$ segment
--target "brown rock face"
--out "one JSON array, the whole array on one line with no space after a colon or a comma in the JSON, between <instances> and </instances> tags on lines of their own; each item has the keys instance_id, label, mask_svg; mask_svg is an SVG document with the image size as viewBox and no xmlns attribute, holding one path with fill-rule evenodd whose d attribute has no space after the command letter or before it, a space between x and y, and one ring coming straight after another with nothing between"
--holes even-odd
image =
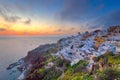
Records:
<instances>
[{"instance_id":1,"label":"brown rock face","mask_svg":"<svg viewBox=\"0 0 120 80\"><path fill-rule=\"evenodd\" d=\"M56 44L45 44L47 45L42 45L37 48L33 50L28 52L28 54L24 59L25 63L28 64L32 63L33 64L38 62L42 60L43 59L45 59L43 57L44 53L45 53L50 50L50 49L55 48Z\"/></svg>"},{"instance_id":2,"label":"brown rock face","mask_svg":"<svg viewBox=\"0 0 120 80\"><path fill-rule=\"evenodd\" d=\"M120 26L110 26L112 27L108 28L108 32L111 33L111 32L114 33L120 33Z\"/></svg>"}]
</instances>

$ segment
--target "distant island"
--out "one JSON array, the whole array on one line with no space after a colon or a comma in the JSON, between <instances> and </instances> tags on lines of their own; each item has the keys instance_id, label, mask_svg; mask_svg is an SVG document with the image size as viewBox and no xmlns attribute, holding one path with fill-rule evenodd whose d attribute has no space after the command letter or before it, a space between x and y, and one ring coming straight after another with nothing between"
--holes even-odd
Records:
<instances>
[{"instance_id":1,"label":"distant island","mask_svg":"<svg viewBox=\"0 0 120 80\"><path fill-rule=\"evenodd\" d=\"M49 44L41 45L33 50L28 52L27 56L26 56L23 58L14 63L9 65L7 68L8 71L14 67L16 67L20 72L21 70L21 75L16 79L19 80L120 80L120 26L112 26L107 29L103 30L97 30L90 32L86 31L85 33L80 33L79 31L76 35L61 39L58 42L54 44Z\"/></svg>"}]
</instances>

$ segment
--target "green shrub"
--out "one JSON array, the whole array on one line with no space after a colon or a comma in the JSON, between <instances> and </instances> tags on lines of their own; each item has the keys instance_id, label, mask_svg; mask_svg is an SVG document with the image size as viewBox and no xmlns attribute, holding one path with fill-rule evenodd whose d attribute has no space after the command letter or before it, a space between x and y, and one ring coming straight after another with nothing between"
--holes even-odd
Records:
<instances>
[{"instance_id":1,"label":"green shrub","mask_svg":"<svg viewBox=\"0 0 120 80\"><path fill-rule=\"evenodd\" d=\"M41 80L56 80L62 73L63 72L54 68L56 67L53 67L51 68L45 72L45 75L43 79Z\"/></svg>"}]
</instances>

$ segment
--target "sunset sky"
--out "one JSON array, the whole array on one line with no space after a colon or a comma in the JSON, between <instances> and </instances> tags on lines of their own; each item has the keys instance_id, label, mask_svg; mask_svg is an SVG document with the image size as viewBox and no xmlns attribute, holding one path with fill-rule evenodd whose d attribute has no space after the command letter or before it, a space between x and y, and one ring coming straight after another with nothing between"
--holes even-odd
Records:
<instances>
[{"instance_id":1,"label":"sunset sky","mask_svg":"<svg viewBox=\"0 0 120 80\"><path fill-rule=\"evenodd\" d=\"M0 0L0 35L47 35L66 34L71 34L79 32L84 32L84 31L97 29L106 28L113 25L120 25L120 0Z\"/></svg>"}]
</instances>

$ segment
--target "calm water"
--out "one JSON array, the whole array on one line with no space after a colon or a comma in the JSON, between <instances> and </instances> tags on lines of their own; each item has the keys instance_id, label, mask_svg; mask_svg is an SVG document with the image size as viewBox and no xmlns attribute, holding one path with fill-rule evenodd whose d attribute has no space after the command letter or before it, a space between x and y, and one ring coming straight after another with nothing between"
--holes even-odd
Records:
<instances>
[{"instance_id":1,"label":"calm water","mask_svg":"<svg viewBox=\"0 0 120 80\"><path fill-rule=\"evenodd\" d=\"M53 43L58 42L56 41L63 37L66 37L64 36L51 36L47 37L39 36L41 37L36 36L32 37L24 37L8 36L6 37L0 36L0 80L16 80L17 76L18 78L19 72L15 71L14 69L12 70L7 71L6 68L9 64L14 62L23 57L27 55L27 52L37 47L42 44L51 43Z\"/></svg>"}]
</instances>

